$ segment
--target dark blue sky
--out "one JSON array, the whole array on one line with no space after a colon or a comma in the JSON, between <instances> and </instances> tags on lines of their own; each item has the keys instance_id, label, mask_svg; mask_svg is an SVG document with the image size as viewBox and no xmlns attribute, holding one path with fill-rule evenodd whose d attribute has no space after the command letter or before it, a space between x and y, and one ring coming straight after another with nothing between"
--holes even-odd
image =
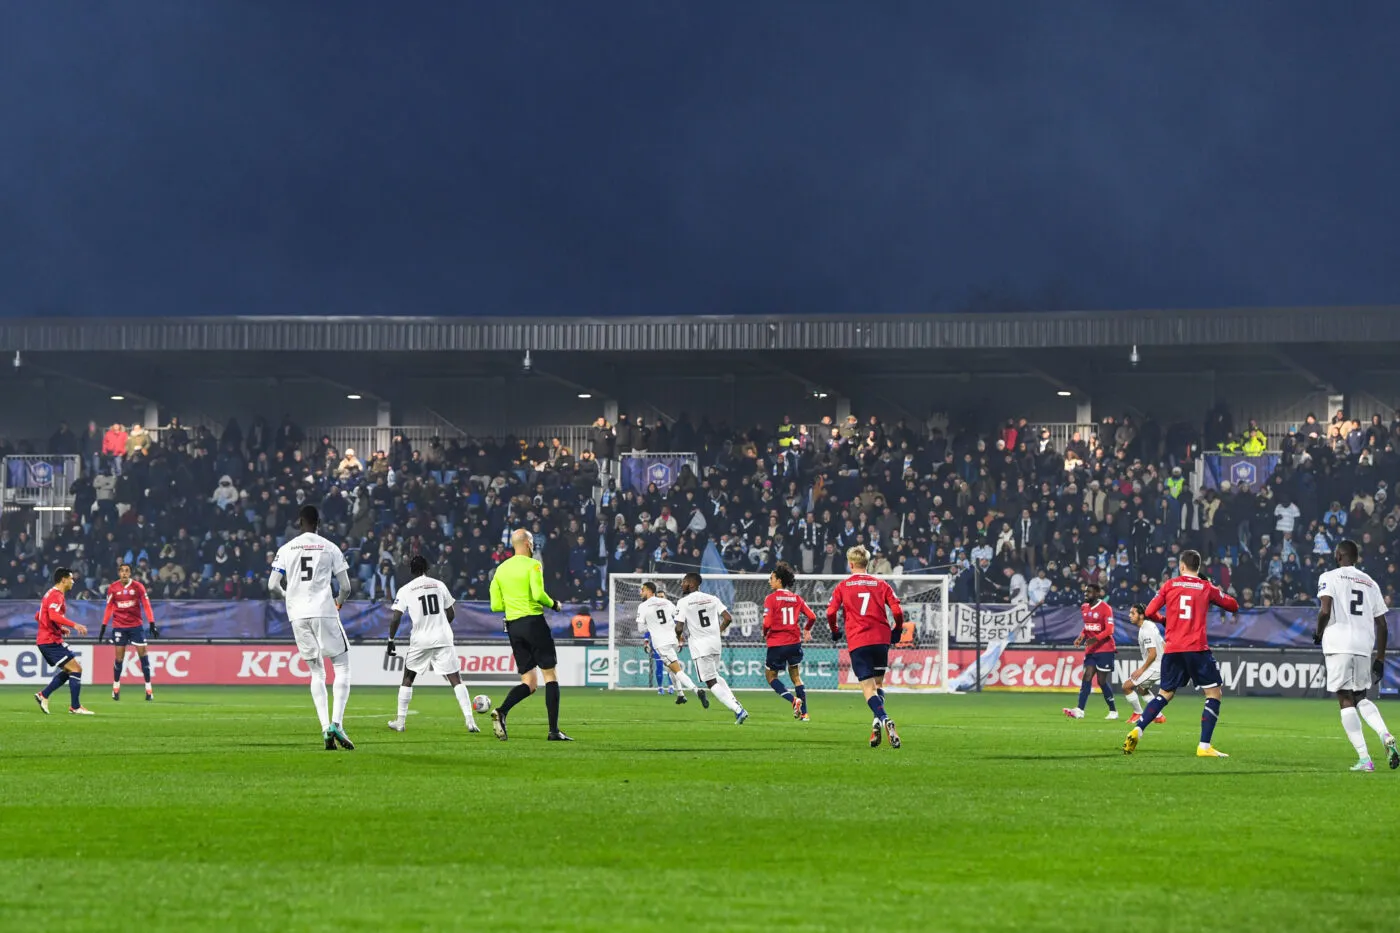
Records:
<instances>
[{"instance_id":1,"label":"dark blue sky","mask_svg":"<svg viewBox=\"0 0 1400 933\"><path fill-rule=\"evenodd\" d=\"M991 308L1106 308L1399 302L1400 4L917 2L505 2L103 2L0 0L0 314L477 314L901 313Z\"/></svg>"}]
</instances>

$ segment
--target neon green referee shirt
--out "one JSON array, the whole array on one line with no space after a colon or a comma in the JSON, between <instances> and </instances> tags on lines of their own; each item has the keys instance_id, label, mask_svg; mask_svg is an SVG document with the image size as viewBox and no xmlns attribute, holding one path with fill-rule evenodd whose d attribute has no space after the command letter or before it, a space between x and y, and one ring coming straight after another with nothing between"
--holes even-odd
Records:
<instances>
[{"instance_id":1,"label":"neon green referee shirt","mask_svg":"<svg viewBox=\"0 0 1400 933\"><path fill-rule=\"evenodd\" d=\"M545 593L542 566L538 560L522 555L515 555L502 562L497 569L490 586L492 612L504 611L506 621L542 614L544 610L555 606L554 601Z\"/></svg>"}]
</instances>

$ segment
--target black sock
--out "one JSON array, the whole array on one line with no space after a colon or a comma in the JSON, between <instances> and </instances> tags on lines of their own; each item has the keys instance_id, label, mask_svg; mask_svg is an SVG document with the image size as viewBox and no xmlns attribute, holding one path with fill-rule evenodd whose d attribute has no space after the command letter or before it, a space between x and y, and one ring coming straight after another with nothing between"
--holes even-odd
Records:
<instances>
[{"instance_id":1,"label":"black sock","mask_svg":"<svg viewBox=\"0 0 1400 933\"><path fill-rule=\"evenodd\" d=\"M501 716L505 716L514 706L531 695L532 691L526 684L520 683L513 688L498 708Z\"/></svg>"},{"instance_id":2,"label":"black sock","mask_svg":"<svg viewBox=\"0 0 1400 933\"><path fill-rule=\"evenodd\" d=\"M558 683L552 681L545 684L545 700L547 708L550 732L554 733L559 731L558 725L560 694Z\"/></svg>"}]
</instances>

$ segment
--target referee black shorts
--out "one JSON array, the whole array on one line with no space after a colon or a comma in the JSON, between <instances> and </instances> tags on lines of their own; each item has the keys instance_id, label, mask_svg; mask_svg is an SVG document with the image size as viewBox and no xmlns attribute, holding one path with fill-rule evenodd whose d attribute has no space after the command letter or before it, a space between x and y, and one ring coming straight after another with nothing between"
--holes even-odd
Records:
<instances>
[{"instance_id":1,"label":"referee black shorts","mask_svg":"<svg viewBox=\"0 0 1400 933\"><path fill-rule=\"evenodd\" d=\"M557 653L552 632L544 616L540 614L511 620L506 625L518 672L524 675L537 667L543 670L551 670L557 667Z\"/></svg>"}]
</instances>

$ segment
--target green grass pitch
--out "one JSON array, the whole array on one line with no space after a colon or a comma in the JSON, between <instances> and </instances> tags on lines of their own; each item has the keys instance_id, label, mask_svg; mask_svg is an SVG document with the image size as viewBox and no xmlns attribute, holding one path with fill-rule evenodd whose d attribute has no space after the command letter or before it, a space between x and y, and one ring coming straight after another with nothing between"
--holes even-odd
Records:
<instances>
[{"instance_id":1,"label":"green grass pitch","mask_svg":"<svg viewBox=\"0 0 1400 933\"><path fill-rule=\"evenodd\" d=\"M744 694L754 718L742 728L717 703L707 712L650 694L565 690L562 719L575 744L545 743L542 698L532 698L512 716L510 743L466 734L447 688L419 687L406 734L390 733L393 689L355 689L346 726L357 751L324 752L307 692L299 688L167 688L149 705L135 688L117 705L96 685L84 692L92 719L40 714L24 688L0 689L0 930L699 930L1173 931L1400 930L1400 772L1348 773L1352 758L1332 701L1226 699L1216 745L1235 756L1227 761L1194 758L1200 701L1182 696L1131 759L1118 751L1127 724L1104 722L1097 696L1085 722L1063 720L1064 695L891 696L906 747L868 749L868 714L858 695L813 694L811 724L800 724L772 694ZM1400 729L1400 703L1381 708Z\"/></svg>"}]
</instances>

